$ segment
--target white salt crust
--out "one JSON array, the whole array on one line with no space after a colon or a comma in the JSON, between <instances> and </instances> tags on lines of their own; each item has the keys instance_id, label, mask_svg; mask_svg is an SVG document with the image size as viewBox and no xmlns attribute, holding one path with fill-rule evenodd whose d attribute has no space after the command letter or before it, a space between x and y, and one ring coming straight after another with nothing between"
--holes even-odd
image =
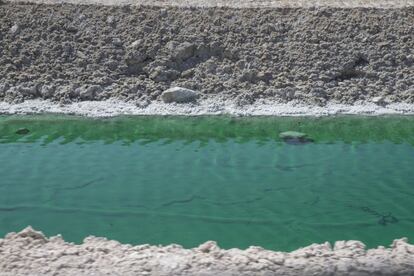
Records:
<instances>
[{"instance_id":1,"label":"white salt crust","mask_svg":"<svg viewBox=\"0 0 414 276\"><path fill-rule=\"evenodd\" d=\"M383 115L414 115L414 104L400 103L394 103L384 106L380 106L373 103L359 103L352 105L329 103L325 106L315 106L302 104L293 102L285 103L280 103L268 101L257 102L251 105L238 106L231 100L222 100L214 98L208 98L197 103L177 104L178 103L167 104L159 101L155 101L145 107L139 107L134 104L117 100L97 101L86 101L62 105L43 100L30 100L17 104L12 104L4 102L0 102L0 114L41 114L45 113L78 115L90 117L109 117L123 115L182 115L189 116L212 115L253 116L317 116L340 115L370 115L374 116Z\"/></svg>"},{"instance_id":2,"label":"white salt crust","mask_svg":"<svg viewBox=\"0 0 414 276\"><path fill-rule=\"evenodd\" d=\"M115 241L91 236L84 239L81 245L65 242L61 236L47 238L43 234L29 227L18 233L8 233L4 239L0 239L0 276L38 275L166 275L227 275L281 275L285 276L336 275L360 276L365 275L414 275L414 245L409 244L406 238L395 240L389 248L381 247L374 249L366 249L364 244L358 241L338 241L333 245L327 243L310 245L291 252L276 252L253 246L244 250L236 249L221 250L214 241L208 241L195 248L187 249L175 244L166 246L140 245L133 246Z\"/></svg>"}]
</instances>

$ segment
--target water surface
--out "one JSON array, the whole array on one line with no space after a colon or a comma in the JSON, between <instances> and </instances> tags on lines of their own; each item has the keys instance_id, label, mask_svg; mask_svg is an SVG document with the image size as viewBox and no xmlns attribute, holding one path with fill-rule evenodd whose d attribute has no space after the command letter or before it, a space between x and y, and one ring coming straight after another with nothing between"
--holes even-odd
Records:
<instances>
[{"instance_id":1,"label":"water surface","mask_svg":"<svg viewBox=\"0 0 414 276\"><path fill-rule=\"evenodd\" d=\"M224 248L258 245L269 249L290 250L316 242L356 239L361 240L371 247L390 244L394 238L406 237L414 239L414 170L414 117L260 118L201 117L197 118L171 117L132 117L105 119L90 119L60 116L2 116L0 122L0 235L31 225L49 235L61 233L66 240L79 242L87 235L103 236L132 244L163 244L178 243L190 248L208 240L215 240ZM302 145L290 145L279 139L279 133L288 130L306 132L315 142ZM31 131L24 136L14 133L22 127Z\"/></svg>"}]
</instances>

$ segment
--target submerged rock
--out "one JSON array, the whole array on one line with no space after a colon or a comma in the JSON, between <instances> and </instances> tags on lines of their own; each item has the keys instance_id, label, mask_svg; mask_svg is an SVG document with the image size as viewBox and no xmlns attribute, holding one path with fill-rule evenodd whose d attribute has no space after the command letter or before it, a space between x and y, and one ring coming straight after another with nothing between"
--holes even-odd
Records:
<instances>
[{"instance_id":1,"label":"submerged rock","mask_svg":"<svg viewBox=\"0 0 414 276\"><path fill-rule=\"evenodd\" d=\"M30 133L30 130L26 128L22 128L18 129L15 133L20 135L24 135Z\"/></svg>"},{"instance_id":2,"label":"submerged rock","mask_svg":"<svg viewBox=\"0 0 414 276\"><path fill-rule=\"evenodd\" d=\"M304 144L313 142L313 139L309 138L307 134L305 133L294 131L287 131L279 134L279 137L285 142L289 144L293 144L295 145L300 144Z\"/></svg>"},{"instance_id":3,"label":"submerged rock","mask_svg":"<svg viewBox=\"0 0 414 276\"><path fill-rule=\"evenodd\" d=\"M161 99L166 103L170 103L174 102L181 103L186 103L195 101L199 96L199 93L189 89L178 87L174 87L164 91L161 95Z\"/></svg>"},{"instance_id":4,"label":"submerged rock","mask_svg":"<svg viewBox=\"0 0 414 276\"><path fill-rule=\"evenodd\" d=\"M283 132L279 134L279 137L283 139L284 138L303 138L307 137L307 134L305 133L294 131L285 131L287 132Z\"/></svg>"}]
</instances>

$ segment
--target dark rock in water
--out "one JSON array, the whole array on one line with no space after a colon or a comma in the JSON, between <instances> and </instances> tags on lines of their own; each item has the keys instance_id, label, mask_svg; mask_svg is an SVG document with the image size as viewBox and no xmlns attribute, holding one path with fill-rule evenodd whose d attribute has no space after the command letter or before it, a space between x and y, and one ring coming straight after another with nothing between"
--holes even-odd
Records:
<instances>
[{"instance_id":1,"label":"dark rock in water","mask_svg":"<svg viewBox=\"0 0 414 276\"><path fill-rule=\"evenodd\" d=\"M29 129L25 128L22 128L18 129L15 133L20 135L24 135L29 133L30 131Z\"/></svg>"},{"instance_id":2,"label":"dark rock in water","mask_svg":"<svg viewBox=\"0 0 414 276\"><path fill-rule=\"evenodd\" d=\"M288 138L303 138L307 137L307 134L301 132L293 131L285 131L287 132L283 132L279 134L279 137L283 139Z\"/></svg>"},{"instance_id":3,"label":"dark rock in water","mask_svg":"<svg viewBox=\"0 0 414 276\"><path fill-rule=\"evenodd\" d=\"M279 136L282 140L288 144L294 145L298 145L310 143L314 142L313 139L310 138L304 133L293 131L287 131L279 134Z\"/></svg>"},{"instance_id":4,"label":"dark rock in water","mask_svg":"<svg viewBox=\"0 0 414 276\"><path fill-rule=\"evenodd\" d=\"M380 219L378 221L379 224L385 226L390 223L398 223L398 219L391 214L386 214L388 215L380 215Z\"/></svg>"}]
</instances>

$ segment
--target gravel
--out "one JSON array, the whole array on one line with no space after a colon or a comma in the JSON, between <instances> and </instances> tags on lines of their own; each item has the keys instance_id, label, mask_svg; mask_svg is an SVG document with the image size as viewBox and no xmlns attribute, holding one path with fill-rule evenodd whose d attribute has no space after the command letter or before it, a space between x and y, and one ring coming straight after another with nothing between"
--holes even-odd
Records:
<instances>
[{"instance_id":1,"label":"gravel","mask_svg":"<svg viewBox=\"0 0 414 276\"><path fill-rule=\"evenodd\" d=\"M161 101L162 92L175 86L193 90L201 94L200 100L216 97L234 101L241 106L248 106L262 100L273 101L280 104L293 102L322 107L331 104L353 105L359 102L377 102L382 105L394 103L414 104L414 6L390 8L366 7L340 8L334 5L309 7L280 7L253 9L239 9L224 7L211 7L143 6L139 5L119 6L60 4L51 5L8 2L0 6L0 101L18 104L27 100L40 99L62 104L113 99L142 106Z\"/></svg>"}]
</instances>

